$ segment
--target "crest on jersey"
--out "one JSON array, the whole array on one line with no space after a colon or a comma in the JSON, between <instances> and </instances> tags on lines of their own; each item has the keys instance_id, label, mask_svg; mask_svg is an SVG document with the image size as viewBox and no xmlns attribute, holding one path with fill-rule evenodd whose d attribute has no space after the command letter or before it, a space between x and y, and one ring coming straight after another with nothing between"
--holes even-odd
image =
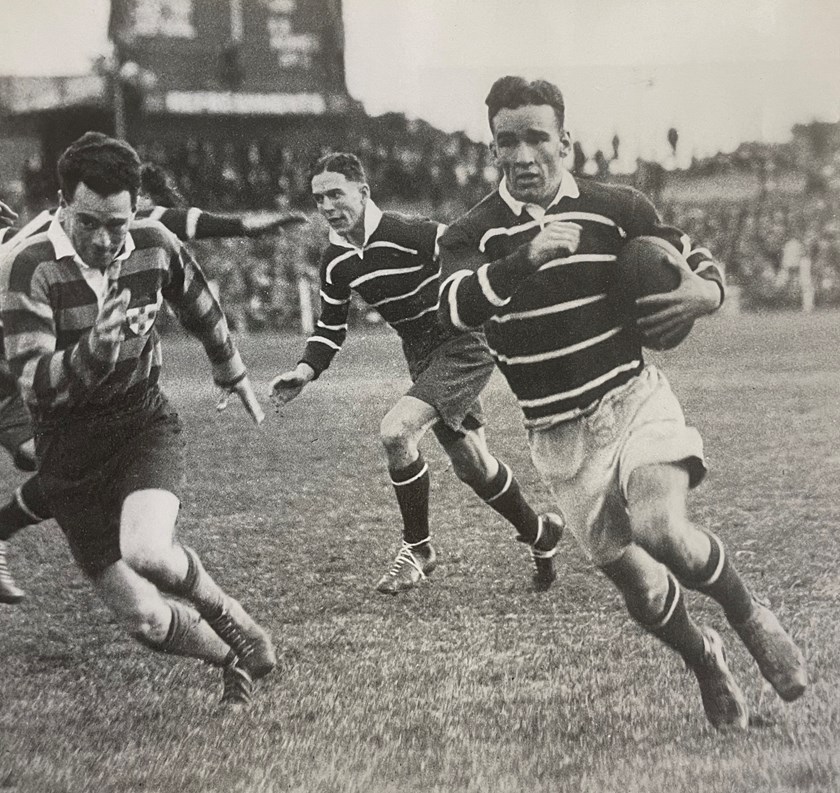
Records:
<instances>
[{"instance_id":1,"label":"crest on jersey","mask_svg":"<svg viewBox=\"0 0 840 793\"><path fill-rule=\"evenodd\" d=\"M130 308L126 312L126 324L129 330L135 335L139 337L145 336L151 331L162 303L162 296L159 292L156 296L156 302Z\"/></svg>"}]
</instances>

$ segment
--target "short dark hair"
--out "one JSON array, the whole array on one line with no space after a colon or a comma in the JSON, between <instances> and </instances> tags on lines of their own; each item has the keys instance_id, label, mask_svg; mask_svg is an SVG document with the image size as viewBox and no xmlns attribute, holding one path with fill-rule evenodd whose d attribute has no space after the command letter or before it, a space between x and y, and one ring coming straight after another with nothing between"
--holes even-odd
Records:
<instances>
[{"instance_id":1,"label":"short dark hair","mask_svg":"<svg viewBox=\"0 0 840 793\"><path fill-rule=\"evenodd\" d=\"M180 192L172 175L162 167L150 162L142 164L141 177L141 190L155 205L168 208L187 207L187 201Z\"/></svg>"},{"instance_id":2,"label":"short dark hair","mask_svg":"<svg viewBox=\"0 0 840 793\"><path fill-rule=\"evenodd\" d=\"M493 120L500 110L504 108L513 109L529 105L548 105L554 109L559 129L563 131L565 122L565 105L562 93L558 87L550 82L542 79L530 81L518 76L505 76L495 80L485 101L488 108L488 120L492 132Z\"/></svg>"},{"instance_id":3,"label":"short dark hair","mask_svg":"<svg viewBox=\"0 0 840 793\"><path fill-rule=\"evenodd\" d=\"M131 197L131 203L135 205L141 182L141 162L135 150L125 141L110 137L99 132L87 132L71 144L60 157L57 168L59 184L65 200L71 201L79 184L83 182L92 190L104 197L127 190Z\"/></svg>"},{"instance_id":4,"label":"short dark hair","mask_svg":"<svg viewBox=\"0 0 840 793\"><path fill-rule=\"evenodd\" d=\"M332 172L344 175L349 182L367 183L367 177L363 165L356 155L346 152L334 152L320 157L310 168L309 181L318 174L326 172Z\"/></svg>"}]
</instances>

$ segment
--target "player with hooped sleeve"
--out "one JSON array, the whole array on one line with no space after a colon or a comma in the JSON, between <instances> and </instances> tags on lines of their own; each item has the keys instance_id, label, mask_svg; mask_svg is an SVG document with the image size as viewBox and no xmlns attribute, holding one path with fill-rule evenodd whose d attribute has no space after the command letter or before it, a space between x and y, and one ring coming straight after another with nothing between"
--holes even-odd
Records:
<instances>
[{"instance_id":1,"label":"player with hooped sleeve","mask_svg":"<svg viewBox=\"0 0 840 793\"><path fill-rule=\"evenodd\" d=\"M706 471L700 434L686 424L679 404L661 370L643 361L642 342L666 348L687 324L717 310L723 298L722 276L707 250L695 246L679 230L663 225L650 201L637 190L575 179L563 166L571 147L562 92L549 81L507 76L495 81L486 99L493 150L503 175L499 188L451 225L441 240L443 280L439 312L442 324L466 331L484 327L493 356L522 408L533 462L553 492L583 550L620 591L632 619L680 654L697 678L706 715L714 727L744 729L748 723L747 703L728 667L721 638L712 628L697 626L687 611L682 585L714 598L766 677L783 699L792 701L804 693L808 680L804 657L769 608L754 597L735 568L721 539L689 522L686 504L688 489L698 485ZM639 298L635 311L616 276L616 259L627 240L646 235L661 237L681 251L688 261L675 291Z\"/></svg>"}]
</instances>

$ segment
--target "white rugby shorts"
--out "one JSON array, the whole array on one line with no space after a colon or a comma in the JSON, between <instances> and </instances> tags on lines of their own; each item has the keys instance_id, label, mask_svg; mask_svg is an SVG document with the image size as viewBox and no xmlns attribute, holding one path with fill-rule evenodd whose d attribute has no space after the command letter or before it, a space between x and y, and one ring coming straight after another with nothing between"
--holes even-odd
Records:
<instances>
[{"instance_id":1,"label":"white rugby shorts","mask_svg":"<svg viewBox=\"0 0 840 793\"><path fill-rule=\"evenodd\" d=\"M530 430L528 436L532 459L539 473L552 490L571 530L588 556L599 566L615 561L632 541L627 506L627 489L631 473L641 466L665 463L683 463L687 467L691 488L700 483L706 472L702 440L696 428L686 426L683 412L664 374L649 364L638 376L608 393L581 416L545 429Z\"/></svg>"}]
</instances>

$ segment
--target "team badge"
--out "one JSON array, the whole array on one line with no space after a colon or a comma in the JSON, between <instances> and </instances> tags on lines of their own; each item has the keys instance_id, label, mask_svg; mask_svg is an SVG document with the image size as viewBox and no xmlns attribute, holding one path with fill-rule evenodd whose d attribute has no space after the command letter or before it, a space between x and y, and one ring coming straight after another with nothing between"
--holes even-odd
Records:
<instances>
[{"instance_id":1,"label":"team badge","mask_svg":"<svg viewBox=\"0 0 840 793\"><path fill-rule=\"evenodd\" d=\"M145 336L151 331L162 303L162 295L158 292L156 302L130 308L126 312L126 324L129 330L135 335L139 337Z\"/></svg>"}]
</instances>

